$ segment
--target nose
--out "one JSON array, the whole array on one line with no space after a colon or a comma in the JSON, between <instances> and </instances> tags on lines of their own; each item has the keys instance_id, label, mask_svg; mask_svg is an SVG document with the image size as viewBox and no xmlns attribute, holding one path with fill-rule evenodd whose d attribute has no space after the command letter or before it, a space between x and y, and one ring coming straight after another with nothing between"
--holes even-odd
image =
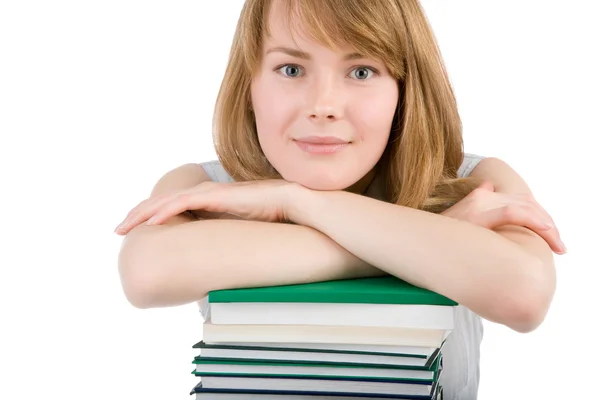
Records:
<instances>
[{"instance_id":1,"label":"nose","mask_svg":"<svg viewBox=\"0 0 600 400\"><path fill-rule=\"evenodd\" d=\"M316 122L325 121L334 121L343 117L344 105L344 94L334 76L322 76L316 79L311 83L309 91L308 100L307 115L308 119Z\"/></svg>"}]
</instances>

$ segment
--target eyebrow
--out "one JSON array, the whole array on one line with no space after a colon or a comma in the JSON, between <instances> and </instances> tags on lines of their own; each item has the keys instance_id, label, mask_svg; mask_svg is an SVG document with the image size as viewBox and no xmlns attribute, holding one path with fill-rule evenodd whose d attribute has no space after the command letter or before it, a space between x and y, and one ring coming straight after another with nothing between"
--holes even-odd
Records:
<instances>
[{"instance_id":1,"label":"eyebrow","mask_svg":"<svg viewBox=\"0 0 600 400\"><path fill-rule=\"evenodd\" d=\"M299 50L281 46L277 46L279 47L274 47L267 50L266 54L277 52L283 53L291 56L297 58L303 59L310 60L311 58L310 54ZM345 55L343 59L346 60L352 60L366 58L365 56L359 53L353 52L355 53L350 53Z\"/></svg>"}]
</instances>

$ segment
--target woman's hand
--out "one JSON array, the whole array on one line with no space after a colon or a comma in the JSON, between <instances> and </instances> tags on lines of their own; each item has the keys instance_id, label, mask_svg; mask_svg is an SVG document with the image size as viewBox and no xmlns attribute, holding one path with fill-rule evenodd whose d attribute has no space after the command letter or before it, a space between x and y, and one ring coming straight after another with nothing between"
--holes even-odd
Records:
<instances>
[{"instance_id":1,"label":"woman's hand","mask_svg":"<svg viewBox=\"0 0 600 400\"><path fill-rule=\"evenodd\" d=\"M484 182L468 195L453 206L440 214L446 216L470 222L479 226L491 229L505 225L516 225L528 228L535 232L547 242L554 252L561 254L566 251L562 242L558 231L551 217L535 200L531 194L511 194L494 192L494 186L488 182Z\"/></svg>"},{"instance_id":2,"label":"woman's hand","mask_svg":"<svg viewBox=\"0 0 600 400\"><path fill-rule=\"evenodd\" d=\"M210 213L214 215L227 214L237 216L243 219L276 222L285 221L293 190L295 184L280 180L265 180L261 181L226 183L218 183L210 181L204 182L188 189L146 199L129 212L125 219L114 231L119 234L125 235L133 228L144 222L149 225L157 225L172 217L188 210L198 217Z\"/></svg>"}]
</instances>

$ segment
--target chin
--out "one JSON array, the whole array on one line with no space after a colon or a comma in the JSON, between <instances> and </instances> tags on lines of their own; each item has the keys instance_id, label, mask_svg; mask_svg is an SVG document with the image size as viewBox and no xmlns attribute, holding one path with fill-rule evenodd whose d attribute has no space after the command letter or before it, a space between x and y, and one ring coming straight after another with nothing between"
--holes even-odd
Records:
<instances>
[{"instance_id":1,"label":"chin","mask_svg":"<svg viewBox=\"0 0 600 400\"><path fill-rule=\"evenodd\" d=\"M284 179L298 184L310 189L314 190L327 191L344 190L352 186L360 180L360 176L344 175L337 175L329 173L330 174L315 174L311 175L307 174L296 174L292 176L287 176L283 175Z\"/></svg>"},{"instance_id":2,"label":"chin","mask_svg":"<svg viewBox=\"0 0 600 400\"><path fill-rule=\"evenodd\" d=\"M296 180L295 182L305 187L313 190L324 191L331 191L344 190L353 185L340 184L335 182L311 181L300 181Z\"/></svg>"}]
</instances>

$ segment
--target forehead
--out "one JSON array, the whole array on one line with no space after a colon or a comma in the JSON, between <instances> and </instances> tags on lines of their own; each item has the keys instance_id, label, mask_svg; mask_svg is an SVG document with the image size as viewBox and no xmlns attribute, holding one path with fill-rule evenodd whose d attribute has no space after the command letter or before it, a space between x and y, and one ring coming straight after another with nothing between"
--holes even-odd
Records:
<instances>
[{"instance_id":1,"label":"forehead","mask_svg":"<svg viewBox=\"0 0 600 400\"><path fill-rule=\"evenodd\" d=\"M331 39L333 32L324 31L321 27L317 26L311 12L311 17L307 17L305 11L301 17L294 1L287 1L273 0L266 16L266 34L264 38L265 42L299 48L318 45L326 47L333 50L349 49L351 47L340 41L335 42Z\"/></svg>"}]
</instances>

